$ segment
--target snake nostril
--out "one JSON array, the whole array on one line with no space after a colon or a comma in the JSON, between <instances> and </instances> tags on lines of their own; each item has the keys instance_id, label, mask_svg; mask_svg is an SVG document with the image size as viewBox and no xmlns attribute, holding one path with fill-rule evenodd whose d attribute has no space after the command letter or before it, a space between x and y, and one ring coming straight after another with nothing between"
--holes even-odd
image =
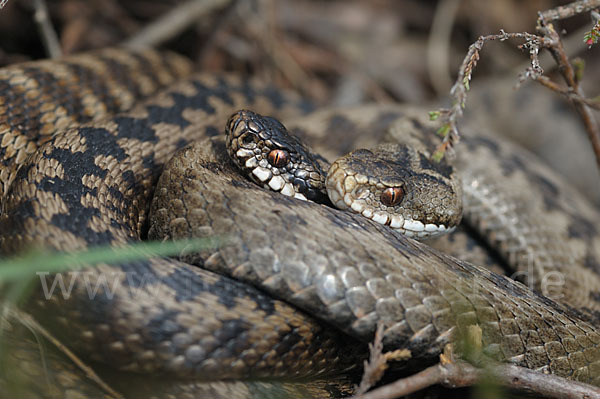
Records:
<instances>
[{"instance_id":1,"label":"snake nostril","mask_svg":"<svg viewBox=\"0 0 600 399\"><path fill-rule=\"evenodd\" d=\"M256 145L257 139L255 135L251 133L247 133L242 135L239 139L242 145L243 146L247 148L252 146L252 148Z\"/></svg>"},{"instance_id":2,"label":"snake nostril","mask_svg":"<svg viewBox=\"0 0 600 399\"><path fill-rule=\"evenodd\" d=\"M398 187L389 188L385 189L381 195L381 202L386 206L394 206L400 203L403 198L404 194L402 188Z\"/></svg>"},{"instance_id":3,"label":"snake nostril","mask_svg":"<svg viewBox=\"0 0 600 399\"><path fill-rule=\"evenodd\" d=\"M273 166L276 167L280 168L286 165L289 161L289 155L286 151L278 149L277 149L270 151L267 158L269 163Z\"/></svg>"}]
</instances>

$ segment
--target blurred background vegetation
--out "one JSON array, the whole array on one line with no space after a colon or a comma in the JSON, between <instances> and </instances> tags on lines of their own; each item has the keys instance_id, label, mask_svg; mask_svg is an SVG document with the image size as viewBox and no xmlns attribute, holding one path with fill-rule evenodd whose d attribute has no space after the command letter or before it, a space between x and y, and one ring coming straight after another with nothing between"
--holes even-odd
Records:
<instances>
[{"instance_id":1,"label":"blurred background vegetation","mask_svg":"<svg viewBox=\"0 0 600 399\"><path fill-rule=\"evenodd\" d=\"M503 29L509 32L535 32L536 12L569 2L553 0L493 0L370 0L197 0L47 0L47 9L63 54L70 54L92 49L117 45L147 36L143 28L172 12L183 11L184 19L170 23L172 29L159 40L150 40L150 44L180 52L196 62L198 70L240 72L270 80L282 87L295 89L320 105L353 105L368 102L395 102L428 103L445 99L467 48L478 36L496 33ZM518 76L528 65L528 55L516 49L518 43L512 41L492 43L484 48L472 82L473 96L467 103L467 110L481 126L480 114L484 124L511 136L541 155L595 202L600 205L600 175L579 121L564 100L542 88L532 88L533 95L514 94L513 88ZM34 8L41 0L9 0L0 13L0 65L48 57L34 19ZM600 59L597 48L588 49L583 40L584 34L592 28L589 14L557 22L557 28L563 33L568 54L585 60L584 88L589 98L600 93ZM542 57L544 70L557 80L553 62L547 57ZM477 107L481 102L489 101L490 94L496 102L490 106L496 112L480 112Z\"/></svg>"}]
</instances>

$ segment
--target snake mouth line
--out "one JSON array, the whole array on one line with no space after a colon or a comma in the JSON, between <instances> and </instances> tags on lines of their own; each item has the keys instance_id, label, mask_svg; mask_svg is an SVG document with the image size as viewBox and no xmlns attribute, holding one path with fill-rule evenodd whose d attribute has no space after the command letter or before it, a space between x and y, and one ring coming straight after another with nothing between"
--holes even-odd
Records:
<instances>
[{"instance_id":1,"label":"snake mouth line","mask_svg":"<svg viewBox=\"0 0 600 399\"><path fill-rule=\"evenodd\" d=\"M259 161L253 156L244 161L247 168L251 168L251 173L254 178L262 184L264 188L269 189L287 196L306 201L307 197L294 188L293 184L285 181L293 179L290 175L287 179L279 175L274 175L269 168L260 166ZM241 159L248 155L248 150L242 149L239 149L236 154Z\"/></svg>"},{"instance_id":2,"label":"snake mouth line","mask_svg":"<svg viewBox=\"0 0 600 399\"><path fill-rule=\"evenodd\" d=\"M455 227L449 228L442 224L438 225L429 223L425 224L418 220L405 218L401 215L391 215L387 212L379 211L374 211L367 206L362 199L354 199L348 193L342 198L337 190L328 188L327 192L334 206L339 209L346 210L350 210L376 222L390 227L406 236L420 239L434 237L451 232ZM306 201L307 199L304 195L296 190L285 178L280 175L274 175L270 169L261 165L252 152L245 149L239 149L235 154L241 159L247 158L245 162L245 166L250 169L253 178L262 184L264 188L274 191L287 196Z\"/></svg>"},{"instance_id":3,"label":"snake mouth line","mask_svg":"<svg viewBox=\"0 0 600 399\"><path fill-rule=\"evenodd\" d=\"M249 178L259 185L268 190L301 200L318 200L325 196L324 185L324 174L317 162L311 159L302 144L289 134L283 125L273 118L263 116L247 110L241 110L231 115L226 128L226 142L227 150L232 160L244 173Z\"/></svg>"},{"instance_id":4,"label":"snake mouth line","mask_svg":"<svg viewBox=\"0 0 600 399\"><path fill-rule=\"evenodd\" d=\"M418 220L403 217L402 215L393 215L387 212L381 211L376 211L367 206L364 200L353 198L351 194L347 192L342 198L339 191L334 188L327 187L327 191L330 198L335 207L342 210L350 210L376 222L390 227L395 230L408 237L419 238L419 239L436 237L453 231L456 227L447 227L443 224L424 223Z\"/></svg>"}]
</instances>

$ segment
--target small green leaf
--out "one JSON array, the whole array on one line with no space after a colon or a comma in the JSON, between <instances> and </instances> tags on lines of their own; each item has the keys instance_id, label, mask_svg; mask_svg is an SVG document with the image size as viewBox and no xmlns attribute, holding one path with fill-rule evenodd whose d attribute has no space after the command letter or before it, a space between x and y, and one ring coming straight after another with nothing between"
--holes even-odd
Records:
<instances>
[{"instance_id":1,"label":"small green leaf","mask_svg":"<svg viewBox=\"0 0 600 399\"><path fill-rule=\"evenodd\" d=\"M573 64L575 71L575 78L577 82L581 81L583 77L585 66L585 61L582 59L578 57L578 58L573 59Z\"/></svg>"},{"instance_id":2,"label":"small green leaf","mask_svg":"<svg viewBox=\"0 0 600 399\"><path fill-rule=\"evenodd\" d=\"M443 125L436 131L436 134L442 137L446 137L450 129L450 125L451 124L447 123Z\"/></svg>"},{"instance_id":3,"label":"small green leaf","mask_svg":"<svg viewBox=\"0 0 600 399\"><path fill-rule=\"evenodd\" d=\"M469 91L470 89L470 87L469 78L465 77L463 80L463 84L466 90Z\"/></svg>"},{"instance_id":4,"label":"small green leaf","mask_svg":"<svg viewBox=\"0 0 600 399\"><path fill-rule=\"evenodd\" d=\"M437 150L432 154L432 158L433 162L438 163L442 160L444 156L444 152L441 150Z\"/></svg>"},{"instance_id":5,"label":"small green leaf","mask_svg":"<svg viewBox=\"0 0 600 399\"><path fill-rule=\"evenodd\" d=\"M429 117L430 121L434 121L438 119L441 113L439 112L441 111L429 111Z\"/></svg>"}]
</instances>

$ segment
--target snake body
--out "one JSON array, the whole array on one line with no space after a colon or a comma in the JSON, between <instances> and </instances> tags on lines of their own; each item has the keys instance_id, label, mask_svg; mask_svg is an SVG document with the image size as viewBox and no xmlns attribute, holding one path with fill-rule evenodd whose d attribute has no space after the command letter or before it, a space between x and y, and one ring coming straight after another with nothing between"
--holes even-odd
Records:
<instances>
[{"instance_id":1,"label":"snake body","mask_svg":"<svg viewBox=\"0 0 600 399\"><path fill-rule=\"evenodd\" d=\"M152 233L170 237L227 235L226 246L186 257L212 272L179 261L162 259L100 266L84 273L62 275L74 284L68 299L56 294L48 301L38 289L27 306L59 338L90 359L127 372L159 374L156 385L176 378L185 393L213 392L216 386L195 382L212 372L225 379L238 378L238 371L255 378L280 375L290 367L292 378L321 377L349 368L356 357L347 356L347 345L340 348L338 335L323 326L331 324L345 332L348 340L371 341L378 321L385 322L385 345L410 349L414 361L433 361L458 331L477 325L482 331L481 345L485 353L498 359L584 381L598 383L600 360L600 334L594 324L593 289L583 299L565 289L573 310L535 293L514 281L439 252L359 216L267 192L241 177L226 155L224 142L218 137L229 114L242 107L284 118L309 108L293 95L237 77L194 75L123 114L105 117L57 133L47 139L20 139L40 146L15 168L2 201L0 248L4 256L19 253L33 246L71 252L99 245L119 246L143 238L154 185L171 154L197 140L210 139L187 147L174 158L160 180L170 184L154 202L158 222L152 224ZM557 213L551 219L564 227L576 249L571 264L583 263L584 272L594 275L598 234L592 222L572 224L568 221L598 217L577 195L560 196L559 182L515 150L490 138L472 138L465 145L511 152L511 164L526 165L555 199L541 199ZM379 140L390 126L405 123L420 131L428 123L401 108L376 108L360 110L365 119L377 120L369 139ZM351 117L338 113L313 116L312 127L338 121L331 126L346 132L344 145L353 146L365 138ZM86 288L107 280L117 284L114 293L102 288L91 301ZM522 256L511 240L518 234L505 238L491 235L512 256ZM320 386L306 395L336 395L329 386ZM308 132L307 124L287 124L296 133ZM9 118L3 141L18 127ZM327 322L319 322L297 310L295 306ZM7 88L0 95L7 99L13 89ZM301 396L296 387L284 392ZM260 356L266 342L273 346ZM533 265L549 265L544 258Z\"/></svg>"},{"instance_id":2,"label":"snake body","mask_svg":"<svg viewBox=\"0 0 600 399\"><path fill-rule=\"evenodd\" d=\"M90 358L130 372L148 372L186 379L216 374L222 378L274 376L285 372L288 378L319 377L355 365L356 354L339 344L345 340L327 331L313 320L282 302L274 300L252 288L188 265L169 260L153 260L119 265L102 265L87 272L62 275L74 284L70 296L53 295L46 301L41 290L32 298L28 309L37 314L65 342L78 342L72 347ZM252 106L266 110L297 111L307 105L266 85L255 84L236 77L198 75L179 84L125 114L103 119L55 134L19 167L13 182L4 198L0 224L2 253L6 255L18 253L33 246L70 251L101 245L119 245L140 239L153 188L163 164L174 151L195 139L216 134L233 107ZM87 289L103 284L120 286L114 293L102 289L91 299ZM212 392L212 385L188 384L194 392ZM362 345L353 343L352 348L360 349ZM325 388L317 387L319 397ZM259 397L264 395L263 390L256 390ZM123 379L124 389L131 388Z\"/></svg>"},{"instance_id":3,"label":"snake body","mask_svg":"<svg viewBox=\"0 0 600 399\"><path fill-rule=\"evenodd\" d=\"M476 131L465 130L464 145L466 150L457 152L456 167L460 171L463 184L464 217L471 226L485 236L490 246L500 252L516 277L538 292L585 313L585 317L595 322L599 308L598 297L600 262L600 240L596 223L599 213L571 187L553 173L533 155L510 143L496 138L493 131L483 128ZM424 129L435 130L435 124L423 117L423 109L416 107L381 106L377 105L343 110L318 112L298 122L289 123L288 128L315 144L328 139L326 135L347 134L350 138L345 146L332 151L331 144L318 146L328 158L334 159L345 153L349 147L368 147L382 141L416 140L429 146L428 153L435 151L436 142L420 140ZM466 253L460 245L453 250L446 237L439 242L433 242L434 246L451 250L452 254L461 257Z\"/></svg>"}]
</instances>

